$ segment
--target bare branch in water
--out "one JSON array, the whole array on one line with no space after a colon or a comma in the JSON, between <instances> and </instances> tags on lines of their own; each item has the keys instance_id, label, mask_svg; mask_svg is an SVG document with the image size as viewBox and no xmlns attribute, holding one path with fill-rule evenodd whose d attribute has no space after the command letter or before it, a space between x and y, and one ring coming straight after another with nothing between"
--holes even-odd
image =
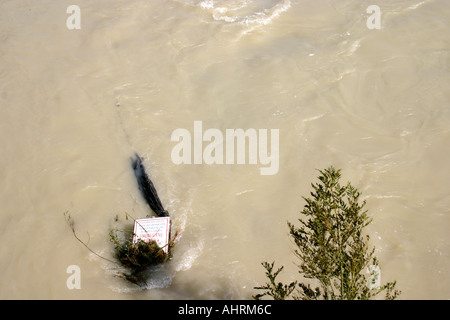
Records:
<instances>
[{"instance_id":1,"label":"bare branch in water","mask_svg":"<svg viewBox=\"0 0 450 320\"><path fill-rule=\"evenodd\" d=\"M70 215L68 211L67 210L64 214L65 217L68 224L71 229L74 236L77 240L91 252L100 258L101 258L112 263L117 264L117 262L104 257L95 252L83 241L78 237L75 231L74 224L74 222Z\"/></svg>"}]
</instances>

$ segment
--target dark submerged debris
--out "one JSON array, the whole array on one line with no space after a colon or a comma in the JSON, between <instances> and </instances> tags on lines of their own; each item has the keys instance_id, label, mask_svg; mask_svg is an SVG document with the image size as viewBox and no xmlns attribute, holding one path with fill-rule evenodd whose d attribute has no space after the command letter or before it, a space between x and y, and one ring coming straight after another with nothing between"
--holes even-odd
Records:
<instances>
[{"instance_id":1,"label":"dark submerged debris","mask_svg":"<svg viewBox=\"0 0 450 320\"><path fill-rule=\"evenodd\" d=\"M146 285L146 281L150 275L149 270L153 267L164 263L171 259L171 253L174 241L177 235L169 241L167 253L153 240L147 242L140 239L133 241L134 234L132 230L125 230L111 229L109 234L111 242L114 244L115 255L116 261L103 257L94 251L83 241L77 236L74 226L74 222L69 213L65 211L66 220L75 238L94 254L103 259L126 268L127 272L120 272L118 276L143 287ZM130 160L137 180L139 189L153 212L160 217L169 217L169 213L164 208L153 184L146 172L141 159L137 153L134 158ZM113 222L118 222L118 216L116 216ZM126 220L129 216L134 220L136 220L126 213Z\"/></svg>"},{"instance_id":2,"label":"dark submerged debris","mask_svg":"<svg viewBox=\"0 0 450 320\"><path fill-rule=\"evenodd\" d=\"M149 178L142 163L142 160L138 154L134 154L136 158L131 159L133 169L138 182L138 186L141 191L143 196L149 205L151 209L155 212L157 216L162 217L168 217L169 213L165 210L160 200L156 190L152 182Z\"/></svg>"},{"instance_id":3,"label":"dark submerged debris","mask_svg":"<svg viewBox=\"0 0 450 320\"><path fill-rule=\"evenodd\" d=\"M140 239L133 243L133 233L128 233L124 236L119 235L117 230L110 230L110 238L115 247L115 257L127 271L120 274L123 277L129 281L142 286L146 285L146 280L149 275L147 270L152 267L166 262L171 258L170 250L172 242L169 245L168 253L164 252L163 248L159 247L155 240L147 242Z\"/></svg>"},{"instance_id":4,"label":"dark submerged debris","mask_svg":"<svg viewBox=\"0 0 450 320\"><path fill-rule=\"evenodd\" d=\"M117 275L133 283L145 287L147 278L152 275L148 270L154 266L162 264L170 260L171 256L171 249L173 245L173 241L169 241L169 249L167 254L155 241L146 242L142 240L138 240L133 244L133 237L134 235L132 231L128 231L113 229L110 230L110 239L114 246L116 260L109 259L99 254L90 248L87 243L78 236L75 230L75 224L73 219L67 211L64 215L68 224L71 229L74 236L79 242L91 252L98 257L112 263L125 268L127 271L118 273ZM116 217L115 222L119 219Z\"/></svg>"}]
</instances>

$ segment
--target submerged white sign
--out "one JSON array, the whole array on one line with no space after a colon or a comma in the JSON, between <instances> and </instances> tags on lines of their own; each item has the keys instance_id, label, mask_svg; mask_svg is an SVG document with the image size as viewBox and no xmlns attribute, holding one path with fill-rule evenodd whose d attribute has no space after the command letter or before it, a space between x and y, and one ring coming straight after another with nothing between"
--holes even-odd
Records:
<instances>
[{"instance_id":1,"label":"submerged white sign","mask_svg":"<svg viewBox=\"0 0 450 320\"><path fill-rule=\"evenodd\" d=\"M163 249L165 253L168 253L169 236L170 228L170 217L161 217L159 218L155 218L141 219L135 220L134 229L134 235L133 242L135 243L139 239L148 242L151 240L154 240Z\"/></svg>"}]
</instances>

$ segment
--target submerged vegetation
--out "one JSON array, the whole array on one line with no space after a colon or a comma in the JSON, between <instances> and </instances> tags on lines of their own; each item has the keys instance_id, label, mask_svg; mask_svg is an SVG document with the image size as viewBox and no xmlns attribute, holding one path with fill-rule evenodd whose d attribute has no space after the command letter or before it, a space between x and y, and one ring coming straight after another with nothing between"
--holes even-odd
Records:
<instances>
[{"instance_id":1,"label":"submerged vegetation","mask_svg":"<svg viewBox=\"0 0 450 320\"><path fill-rule=\"evenodd\" d=\"M122 263L122 265L133 271L133 273L145 270L147 268L154 265L168 261L168 254L166 254L162 248L160 248L156 242L152 240L147 242L140 239L134 243L130 241L123 243L119 243L115 237L111 234L111 238L115 245L116 255L117 259Z\"/></svg>"},{"instance_id":2,"label":"submerged vegetation","mask_svg":"<svg viewBox=\"0 0 450 320\"><path fill-rule=\"evenodd\" d=\"M171 254L171 249L173 246L173 241L169 242L168 254L155 241L151 240L147 242L139 239L133 243L133 232L124 230L115 229L111 229L109 234L111 242L114 244L114 260L101 256L93 250L82 240L78 236L75 231L74 222L69 213L65 213L66 220L72 231L76 239L81 243L90 251L97 256L105 260L115 264L126 270L117 273L118 276L138 285L144 286L149 275L147 271L150 267L162 264L170 260ZM130 215L126 214L127 220Z\"/></svg>"},{"instance_id":3,"label":"submerged vegetation","mask_svg":"<svg viewBox=\"0 0 450 320\"><path fill-rule=\"evenodd\" d=\"M127 270L126 272L120 272L118 275L138 285L145 285L146 279L149 275L146 271L153 266L159 265L170 260L172 248L177 234L176 232L174 239L169 241L167 250L159 246L156 241L152 240L146 241L140 239L134 240L134 233L130 230L128 231L115 229L111 229L109 235L111 240L114 245L116 261L103 257L94 251L83 241L77 236L74 226L74 222L69 213L65 212L65 218L76 239L95 255L107 261L119 264ZM169 213L164 208L160 200L156 190L145 169L140 156L136 153L134 158L131 158L131 166L133 170L143 197L146 201L153 212L160 217L169 217ZM136 222L137 221L126 212L126 221L129 217ZM118 222L118 215L114 220Z\"/></svg>"},{"instance_id":4,"label":"submerged vegetation","mask_svg":"<svg viewBox=\"0 0 450 320\"><path fill-rule=\"evenodd\" d=\"M145 279L148 275L147 270L151 267L162 264L170 260L172 255L173 239L168 244L167 254L164 250L164 247L160 247L155 240L145 241L138 239L133 242L134 233L115 229L111 229L109 234L115 250L115 258L119 261L122 266L126 268L128 272L120 273L124 278L134 283L139 284L145 283ZM130 217L127 213L125 217Z\"/></svg>"},{"instance_id":5,"label":"submerged vegetation","mask_svg":"<svg viewBox=\"0 0 450 320\"><path fill-rule=\"evenodd\" d=\"M372 221L364 210L365 202L359 203L360 192L349 183L342 187L339 182L341 175L340 170L330 167L324 171L320 171L319 183L312 184L311 198L304 198L306 204L301 212L300 228L288 222L290 236L298 248L294 254L300 259L299 272L304 278L310 280L307 284L296 281L285 284L276 280L283 267L274 270L274 263L263 262L262 264L266 271L266 275L269 281L263 286L253 288L263 292L252 296L258 300L265 296L278 300L284 300L290 297L294 299L311 300L325 299L330 300L366 300L374 297L384 291L386 300L396 299L401 292L395 289L396 282L390 282L382 286L378 285L379 279L379 265L378 260L374 255L374 247L371 251L368 246L369 236L363 236L363 229ZM310 287L312 283L318 284L315 288Z\"/></svg>"}]
</instances>

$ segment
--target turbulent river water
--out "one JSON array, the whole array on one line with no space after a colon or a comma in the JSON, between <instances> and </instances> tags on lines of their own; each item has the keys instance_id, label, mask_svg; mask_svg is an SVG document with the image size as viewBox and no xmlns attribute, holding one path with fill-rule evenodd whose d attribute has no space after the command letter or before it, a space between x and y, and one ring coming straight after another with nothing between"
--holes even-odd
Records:
<instances>
[{"instance_id":1,"label":"turbulent river water","mask_svg":"<svg viewBox=\"0 0 450 320\"><path fill-rule=\"evenodd\" d=\"M92 1L2 0L0 4L0 180L0 299L249 299L255 292L253 288L266 282L262 261L273 261L286 267L281 280L290 281L298 278L293 242L288 237L287 221L295 223L320 170L332 165L342 170L343 182L349 181L360 190L372 222L366 229L381 264L381 283L396 280L402 299L450 299L449 258L450 196L450 0L337 1L333 0L211 0ZM139 192L129 161L136 151L140 155L178 234L172 260L157 271L144 290L116 276L118 267L92 253L75 239L63 215L68 211L75 222L76 233L96 253L112 259L113 247L108 235L117 217L125 226L125 213L140 219L152 213ZM240 129L254 134L254 149L236 149L236 155L225 151L227 132ZM80 289L67 286L72 266L78 266Z\"/></svg>"}]
</instances>

